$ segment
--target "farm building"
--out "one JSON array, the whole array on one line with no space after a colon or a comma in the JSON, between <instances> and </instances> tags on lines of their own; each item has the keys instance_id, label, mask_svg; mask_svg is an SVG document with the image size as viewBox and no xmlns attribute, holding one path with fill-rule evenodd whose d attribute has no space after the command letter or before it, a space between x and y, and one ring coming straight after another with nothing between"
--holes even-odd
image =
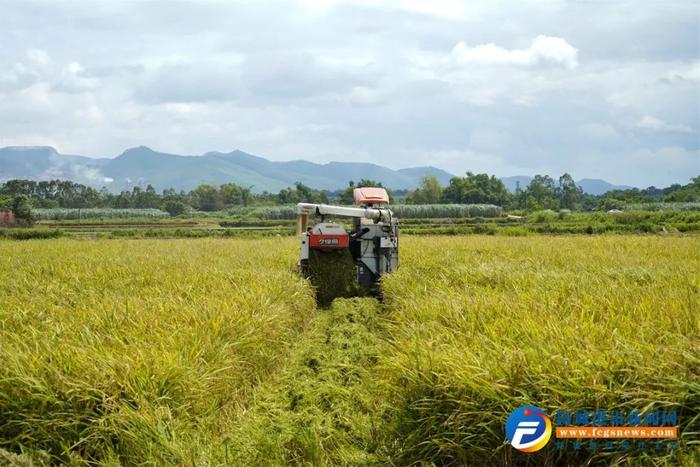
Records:
<instances>
[{"instance_id":1,"label":"farm building","mask_svg":"<svg viewBox=\"0 0 700 467\"><path fill-rule=\"evenodd\" d=\"M5 226L14 225L15 223L15 215L13 211L9 209L1 209L0 207L0 226Z\"/></svg>"}]
</instances>

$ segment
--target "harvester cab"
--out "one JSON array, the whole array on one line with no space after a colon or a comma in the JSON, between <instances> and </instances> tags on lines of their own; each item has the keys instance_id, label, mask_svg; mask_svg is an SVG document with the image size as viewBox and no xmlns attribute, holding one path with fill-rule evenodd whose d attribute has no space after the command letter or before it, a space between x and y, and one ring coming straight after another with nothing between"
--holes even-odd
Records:
<instances>
[{"instance_id":1,"label":"harvester cab","mask_svg":"<svg viewBox=\"0 0 700 467\"><path fill-rule=\"evenodd\" d=\"M297 232L301 240L301 248L298 266L301 272L309 278L327 273L313 268L328 270L340 265L341 258L351 258L354 265L352 281L362 290L371 294L378 294L378 282L383 275L395 271L398 267L398 257L399 235L398 220L389 208L389 198L385 189L365 187L354 189L354 199L356 207L335 206L322 204L301 203L297 204ZM349 232L340 223L327 222L326 218L346 217L352 219L352 226ZM308 218L313 215L320 217L321 222L310 227ZM310 261L314 257L318 261ZM335 251L337 254L327 254Z\"/></svg>"}]
</instances>

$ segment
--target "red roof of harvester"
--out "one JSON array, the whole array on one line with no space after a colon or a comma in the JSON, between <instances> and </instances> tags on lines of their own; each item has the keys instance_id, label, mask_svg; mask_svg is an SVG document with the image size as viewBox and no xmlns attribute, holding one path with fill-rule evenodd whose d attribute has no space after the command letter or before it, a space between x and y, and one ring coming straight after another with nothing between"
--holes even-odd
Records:
<instances>
[{"instance_id":1,"label":"red roof of harvester","mask_svg":"<svg viewBox=\"0 0 700 467\"><path fill-rule=\"evenodd\" d=\"M389 203L389 196L384 188L368 187L362 187L360 188L355 188L353 192L354 196L355 205L361 205Z\"/></svg>"}]
</instances>

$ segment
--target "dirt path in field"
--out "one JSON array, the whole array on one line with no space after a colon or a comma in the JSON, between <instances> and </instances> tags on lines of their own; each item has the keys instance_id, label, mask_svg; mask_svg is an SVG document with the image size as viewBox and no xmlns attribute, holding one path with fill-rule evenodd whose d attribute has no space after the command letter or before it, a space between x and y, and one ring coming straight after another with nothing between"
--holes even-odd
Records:
<instances>
[{"instance_id":1,"label":"dirt path in field","mask_svg":"<svg viewBox=\"0 0 700 467\"><path fill-rule=\"evenodd\" d=\"M251 406L230 429L230 437L225 446L223 456L226 463L282 465L293 463L310 463L314 465L353 464L357 465L376 464L382 457L381 449L383 437L382 415L387 411L386 398L381 396L374 368L387 345L382 335L379 317L381 311L377 300L367 298L335 299L329 310L319 310L314 322L293 348L287 361L281 367L280 372L257 388Z\"/></svg>"}]
</instances>

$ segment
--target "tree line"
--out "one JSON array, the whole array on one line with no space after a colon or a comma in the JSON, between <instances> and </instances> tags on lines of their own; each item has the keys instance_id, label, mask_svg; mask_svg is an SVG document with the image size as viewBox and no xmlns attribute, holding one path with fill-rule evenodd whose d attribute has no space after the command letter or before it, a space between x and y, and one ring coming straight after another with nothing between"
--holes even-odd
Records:
<instances>
[{"instance_id":1,"label":"tree line","mask_svg":"<svg viewBox=\"0 0 700 467\"><path fill-rule=\"evenodd\" d=\"M92 187L70 181L60 180L43 181L23 180L10 180L0 184L0 208L15 209L19 203L28 203L35 208L152 208L165 210L174 215L183 214L190 210L209 211L216 211L230 207L258 205L262 206L286 204L301 202L329 202L333 194L325 191L315 190L300 183L282 190L276 194L266 192L259 194L253 193L250 187L245 187L232 183L223 184L218 186L203 184L188 192L175 190L170 188L158 193L150 183L145 189L139 186L116 193L111 192L105 188L98 190Z\"/></svg>"},{"instance_id":2,"label":"tree line","mask_svg":"<svg viewBox=\"0 0 700 467\"><path fill-rule=\"evenodd\" d=\"M14 209L17 215L24 215L32 206L36 208L153 208L165 210L172 215L181 215L191 210L215 211L238 206L266 206L292 204L299 202L353 204L353 188L367 186L383 186L378 182L362 178L358 182L350 181L345 189L335 191L317 190L298 182L276 193L255 193L250 189L230 182L218 186L203 184L188 192L166 189L159 193L149 184L145 189L138 186L114 194L105 188L99 189L69 181L55 180L50 181L10 180L0 185L0 208ZM444 188L434 176L424 177L416 190L390 192L394 203L418 204L494 204L508 210L532 211L546 209L594 210L620 208L629 203L637 203L673 201L700 202L700 175L687 185L676 184L662 189L652 187L645 189L616 190L597 196L583 193L570 174L564 174L556 180L546 175L536 175L526 187L518 187L510 193L501 180L492 175L467 172L464 177L453 177Z\"/></svg>"},{"instance_id":3,"label":"tree line","mask_svg":"<svg viewBox=\"0 0 700 467\"><path fill-rule=\"evenodd\" d=\"M418 188L406 194L405 202L409 204L446 204L459 203L470 204L477 203L498 205L509 211L520 210L529 212L548 209L555 210L564 209L586 211L620 209L632 203L673 202L700 202L700 176L696 177L687 185L675 184L665 188L650 187L645 189L612 190L602 195L585 194L570 174L565 173L556 180L547 175L536 175L526 187L517 186L514 192L509 192L501 180L492 175L467 172L466 177L453 177L447 187L442 187L436 177L425 177Z\"/></svg>"}]
</instances>

